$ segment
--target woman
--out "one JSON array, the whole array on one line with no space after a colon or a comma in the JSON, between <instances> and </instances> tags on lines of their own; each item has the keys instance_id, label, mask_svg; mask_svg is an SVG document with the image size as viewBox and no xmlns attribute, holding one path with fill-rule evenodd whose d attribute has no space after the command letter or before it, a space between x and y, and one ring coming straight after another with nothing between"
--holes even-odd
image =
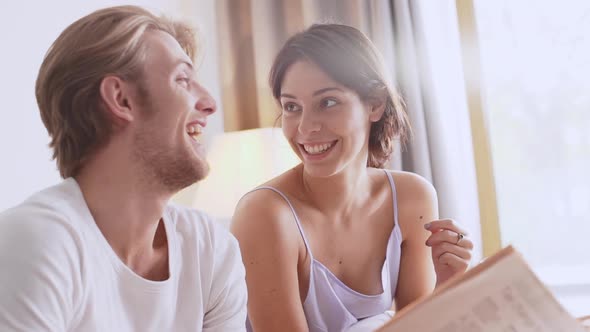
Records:
<instances>
[{"instance_id":1,"label":"woman","mask_svg":"<svg viewBox=\"0 0 590 332\"><path fill-rule=\"evenodd\" d=\"M393 308L399 310L418 298L431 292L435 286L466 270L471 257L472 243L465 235L465 231L450 219L438 220L437 195L431 184L415 174L382 169L391 155L395 139L403 140L408 136L409 126L399 98L387 87L378 53L367 37L352 27L334 24L313 25L315 26L290 38L276 57L270 75L272 91L282 110L281 120L284 134L302 163L244 196L238 205L232 222L232 231L239 241L245 266L249 297L248 309L249 321L255 331L343 331L366 318L377 316Z\"/></svg>"}]
</instances>

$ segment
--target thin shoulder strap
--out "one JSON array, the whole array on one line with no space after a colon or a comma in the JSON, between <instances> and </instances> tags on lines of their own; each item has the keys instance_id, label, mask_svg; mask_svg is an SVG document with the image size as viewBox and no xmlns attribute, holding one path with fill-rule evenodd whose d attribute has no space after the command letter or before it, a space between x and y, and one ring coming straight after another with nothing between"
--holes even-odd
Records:
<instances>
[{"instance_id":1,"label":"thin shoulder strap","mask_svg":"<svg viewBox=\"0 0 590 332\"><path fill-rule=\"evenodd\" d=\"M304 232L297 214L292 204L285 194L283 193L279 190L273 187L267 186L262 186L252 190L251 192L265 189L270 190L280 195L288 204L291 210L300 233L305 245L307 251L311 258L312 257L313 257L307 240L305 236Z\"/></svg>"},{"instance_id":2,"label":"thin shoulder strap","mask_svg":"<svg viewBox=\"0 0 590 332\"><path fill-rule=\"evenodd\" d=\"M393 202L394 214L394 224L395 222L394 228L397 228L400 235L401 237L401 230L398 223L398 214L397 195L396 188L394 180L392 175L390 171L386 170L384 170L388 178L391 187L392 193Z\"/></svg>"}]
</instances>

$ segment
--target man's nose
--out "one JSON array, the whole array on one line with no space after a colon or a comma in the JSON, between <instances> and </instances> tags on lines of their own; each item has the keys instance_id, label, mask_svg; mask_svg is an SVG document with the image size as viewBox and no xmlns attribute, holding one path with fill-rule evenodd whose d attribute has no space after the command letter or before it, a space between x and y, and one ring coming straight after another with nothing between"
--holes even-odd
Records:
<instances>
[{"instance_id":1,"label":"man's nose","mask_svg":"<svg viewBox=\"0 0 590 332\"><path fill-rule=\"evenodd\" d=\"M216 103L214 99L206 89L200 85L198 85L197 90L197 100L195 106L195 110L202 112L207 113L207 116L212 114L216 112L217 108Z\"/></svg>"}]
</instances>

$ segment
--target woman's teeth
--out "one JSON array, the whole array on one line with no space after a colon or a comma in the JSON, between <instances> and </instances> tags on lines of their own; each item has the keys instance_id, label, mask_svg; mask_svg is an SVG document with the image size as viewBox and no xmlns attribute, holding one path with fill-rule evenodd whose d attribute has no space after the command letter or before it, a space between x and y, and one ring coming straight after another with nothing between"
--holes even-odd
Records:
<instances>
[{"instance_id":1,"label":"woman's teeth","mask_svg":"<svg viewBox=\"0 0 590 332\"><path fill-rule=\"evenodd\" d=\"M326 151L331 148L334 144L335 143L326 143L324 144L319 144L313 145L303 144L304 150L308 153L313 155L316 154L320 154Z\"/></svg>"}]
</instances>

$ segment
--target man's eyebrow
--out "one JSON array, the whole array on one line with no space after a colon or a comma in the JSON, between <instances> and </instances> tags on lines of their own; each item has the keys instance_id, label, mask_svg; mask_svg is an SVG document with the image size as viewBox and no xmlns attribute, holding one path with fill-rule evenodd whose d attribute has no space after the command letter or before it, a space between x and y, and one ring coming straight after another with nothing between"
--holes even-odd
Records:
<instances>
[{"instance_id":1,"label":"man's eyebrow","mask_svg":"<svg viewBox=\"0 0 590 332\"><path fill-rule=\"evenodd\" d=\"M175 68L179 67L180 66L185 65L191 69L192 70L194 70L193 65L189 62L185 60L178 60L175 66Z\"/></svg>"}]
</instances>

